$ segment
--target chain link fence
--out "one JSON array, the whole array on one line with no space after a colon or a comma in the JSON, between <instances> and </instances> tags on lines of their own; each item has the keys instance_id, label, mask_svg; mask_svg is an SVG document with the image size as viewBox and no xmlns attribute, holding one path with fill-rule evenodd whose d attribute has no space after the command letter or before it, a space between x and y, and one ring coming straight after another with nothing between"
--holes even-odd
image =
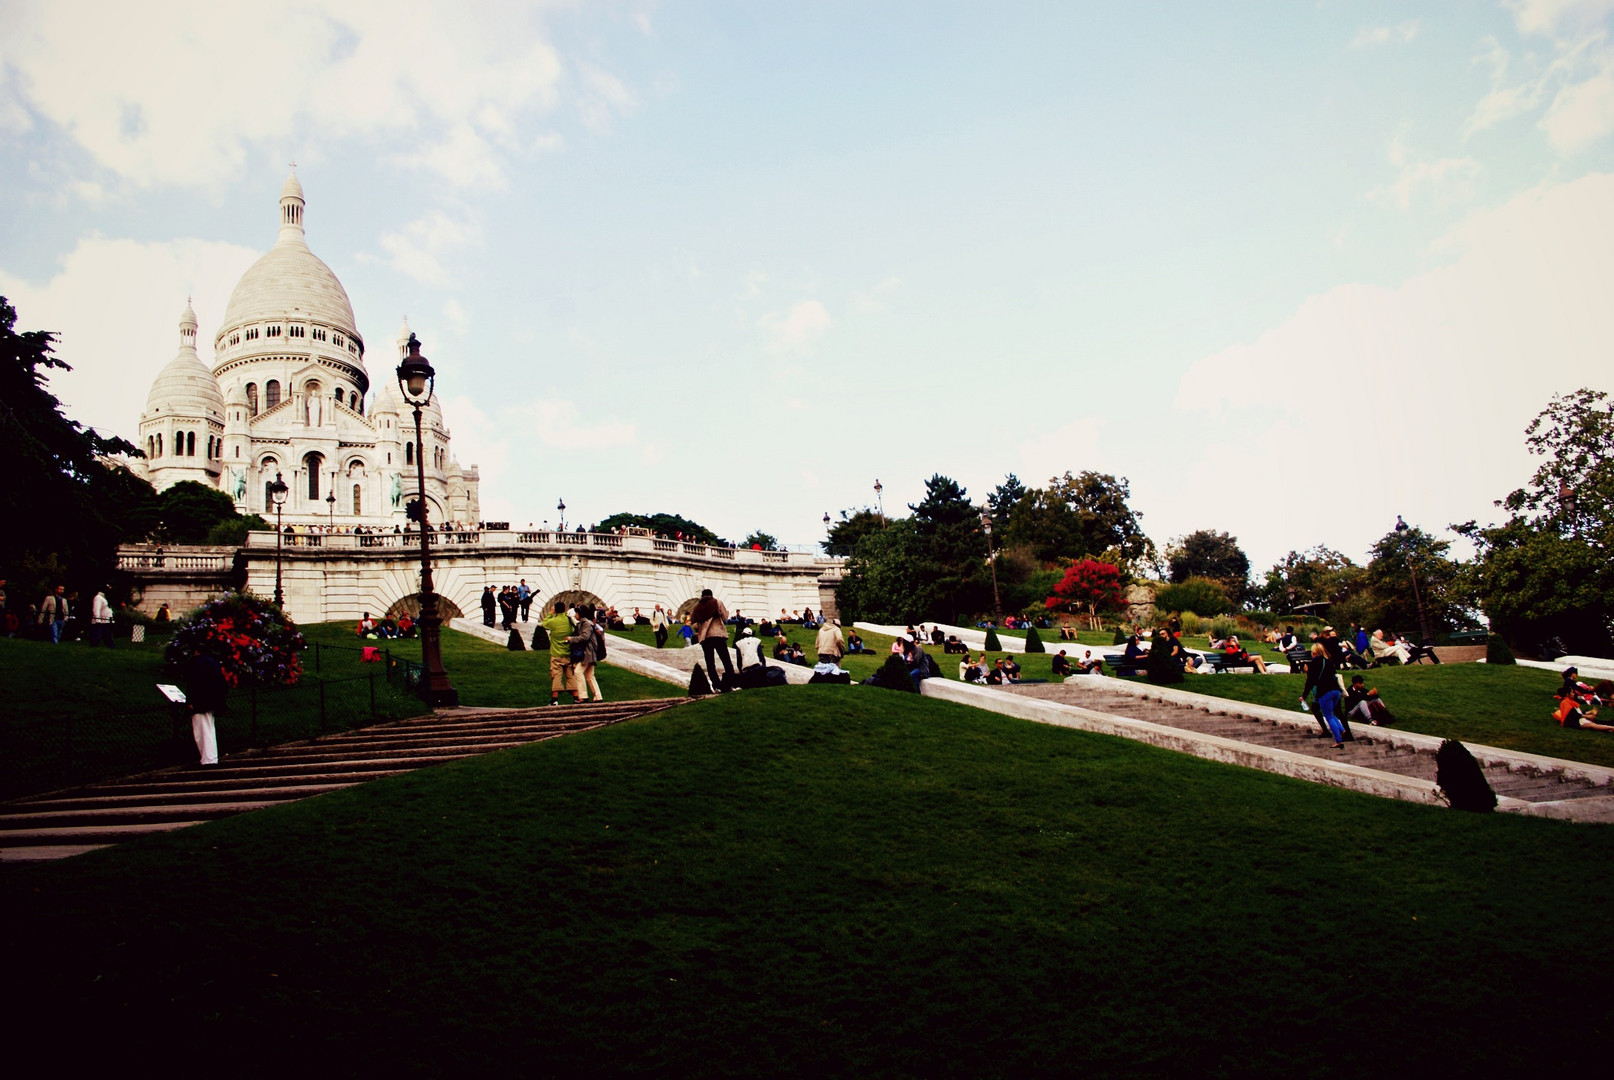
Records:
<instances>
[{"instance_id":1,"label":"chain link fence","mask_svg":"<svg viewBox=\"0 0 1614 1080\"><path fill-rule=\"evenodd\" d=\"M232 689L216 719L220 755L329 734L428 711L419 696L424 667L379 649L367 660L366 650L314 645L304 654L304 677L295 686ZM95 714L35 713L17 709L0 716L0 801L198 761L189 715L184 706L159 705L144 709Z\"/></svg>"}]
</instances>

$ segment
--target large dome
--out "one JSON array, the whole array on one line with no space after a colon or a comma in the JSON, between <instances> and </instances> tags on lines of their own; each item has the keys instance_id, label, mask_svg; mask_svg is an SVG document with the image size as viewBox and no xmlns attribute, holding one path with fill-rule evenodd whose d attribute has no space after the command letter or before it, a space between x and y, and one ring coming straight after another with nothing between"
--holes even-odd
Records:
<instances>
[{"instance_id":1,"label":"large dome","mask_svg":"<svg viewBox=\"0 0 1614 1080\"><path fill-rule=\"evenodd\" d=\"M346 291L330 268L309 249L304 236L304 198L301 186L294 174L289 176L281 193L280 226L277 244L246 271L231 295L221 330L227 332L245 323L293 318L328 324L352 335L356 329L354 315Z\"/></svg>"}]
</instances>

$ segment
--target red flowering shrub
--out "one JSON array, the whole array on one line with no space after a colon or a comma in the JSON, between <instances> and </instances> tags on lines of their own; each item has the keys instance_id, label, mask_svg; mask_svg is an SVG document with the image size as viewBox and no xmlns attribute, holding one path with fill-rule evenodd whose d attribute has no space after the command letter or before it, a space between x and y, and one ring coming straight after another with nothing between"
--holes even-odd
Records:
<instances>
[{"instance_id":1,"label":"red flowering shrub","mask_svg":"<svg viewBox=\"0 0 1614 1080\"><path fill-rule=\"evenodd\" d=\"M1111 564L1091 559L1085 559L1068 566L1063 578L1053 588L1054 594L1046 598L1045 605L1049 611L1067 611L1084 610L1091 615L1120 608L1124 602L1119 569Z\"/></svg>"},{"instance_id":2,"label":"red flowering shrub","mask_svg":"<svg viewBox=\"0 0 1614 1080\"><path fill-rule=\"evenodd\" d=\"M182 667L197 654L209 654L219 661L227 684L232 687L296 684L301 674L300 652L305 641L287 616L267 601L248 593L231 593L194 611L180 623L166 647L165 658L171 665Z\"/></svg>"}]
</instances>

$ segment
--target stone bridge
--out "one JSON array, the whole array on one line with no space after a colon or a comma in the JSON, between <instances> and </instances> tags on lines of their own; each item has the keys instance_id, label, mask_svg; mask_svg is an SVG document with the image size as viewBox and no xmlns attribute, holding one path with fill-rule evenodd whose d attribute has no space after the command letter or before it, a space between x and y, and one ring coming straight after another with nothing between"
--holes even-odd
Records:
<instances>
[{"instance_id":1,"label":"stone bridge","mask_svg":"<svg viewBox=\"0 0 1614 1080\"><path fill-rule=\"evenodd\" d=\"M805 553L717 547L632 534L505 530L430 533L436 590L467 616L478 616L483 587L526 582L535 594L534 608L558 594L588 593L630 615L636 606L647 615L657 603L676 610L708 588L731 609L757 618L807 607L835 614L834 594L845 560ZM356 619L365 611L381 614L409 602L419 591L419 534L298 534L281 536L280 559L286 610L298 623ZM136 589L138 609L152 614L164 602L176 616L226 588L243 587L265 598L274 595L277 537L272 531L251 533L242 548L125 545L119 549L119 567Z\"/></svg>"}]
</instances>

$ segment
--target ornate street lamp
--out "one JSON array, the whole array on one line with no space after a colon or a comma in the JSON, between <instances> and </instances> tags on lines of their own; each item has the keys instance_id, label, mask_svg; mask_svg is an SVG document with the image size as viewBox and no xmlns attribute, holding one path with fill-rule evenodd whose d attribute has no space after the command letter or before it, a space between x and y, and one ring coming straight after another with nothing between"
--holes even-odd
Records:
<instances>
[{"instance_id":1,"label":"ornate street lamp","mask_svg":"<svg viewBox=\"0 0 1614 1080\"><path fill-rule=\"evenodd\" d=\"M883 513L883 500L882 495L883 487L878 478L874 482L873 489L877 498L877 502L882 528L884 528L886 523Z\"/></svg>"},{"instance_id":2,"label":"ornate street lamp","mask_svg":"<svg viewBox=\"0 0 1614 1080\"><path fill-rule=\"evenodd\" d=\"M425 357L420 354L420 341L412 332L407 342L408 352L395 371L404 398L413 409L416 435L415 455L417 467L417 521L420 531L421 563L421 609L419 622L426 679L422 695L432 707L453 707L458 705L457 692L452 686L442 665L440 647L440 619L433 583L429 551L430 535L424 480L424 451L422 429L422 411L430 402L435 388L435 372Z\"/></svg>"},{"instance_id":3,"label":"ornate street lamp","mask_svg":"<svg viewBox=\"0 0 1614 1080\"><path fill-rule=\"evenodd\" d=\"M1432 645L1432 636L1417 582L1411 545L1410 528L1398 513L1395 531L1402 542L1404 555L1409 572L1417 609L1422 639L1420 644L1427 646Z\"/></svg>"},{"instance_id":4,"label":"ornate street lamp","mask_svg":"<svg viewBox=\"0 0 1614 1080\"><path fill-rule=\"evenodd\" d=\"M566 508L562 497L557 504L557 509L559 517L559 532L564 533L565 529L565 523L564 514Z\"/></svg>"},{"instance_id":5,"label":"ornate street lamp","mask_svg":"<svg viewBox=\"0 0 1614 1080\"><path fill-rule=\"evenodd\" d=\"M326 500L328 506L329 524L330 530L334 532L334 509L336 502L335 490L337 471L332 469L330 486Z\"/></svg>"},{"instance_id":6,"label":"ornate street lamp","mask_svg":"<svg viewBox=\"0 0 1614 1080\"><path fill-rule=\"evenodd\" d=\"M1573 534L1578 538L1578 522L1575 515L1576 504L1575 491L1566 480L1561 482L1558 493L1561 514L1570 525Z\"/></svg>"},{"instance_id":7,"label":"ornate street lamp","mask_svg":"<svg viewBox=\"0 0 1614 1080\"><path fill-rule=\"evenodd\" d=\"M289 493L289 488L284 482L281 473L277 471L275 479L266 487L276 515L276 569L273 602L276 607L283 607L282 566L282 547L283 539L282 512Z\"/></svg>"},{"instance_id":8,"label":"ornate street lamp","mask_svg":"<svg viewBox=\"0 0 1614 1080\"><path fill-rule=\"evenodd\" d=\"M992 526L990 514L984 511L980 517L981 524L986 536L988 552L988 558L992 576L994 599L994 611L1000 622L1002 617L1002 613L997 580L995 570L995 561L992 548Z\"/></svg>"}]
</instances>

